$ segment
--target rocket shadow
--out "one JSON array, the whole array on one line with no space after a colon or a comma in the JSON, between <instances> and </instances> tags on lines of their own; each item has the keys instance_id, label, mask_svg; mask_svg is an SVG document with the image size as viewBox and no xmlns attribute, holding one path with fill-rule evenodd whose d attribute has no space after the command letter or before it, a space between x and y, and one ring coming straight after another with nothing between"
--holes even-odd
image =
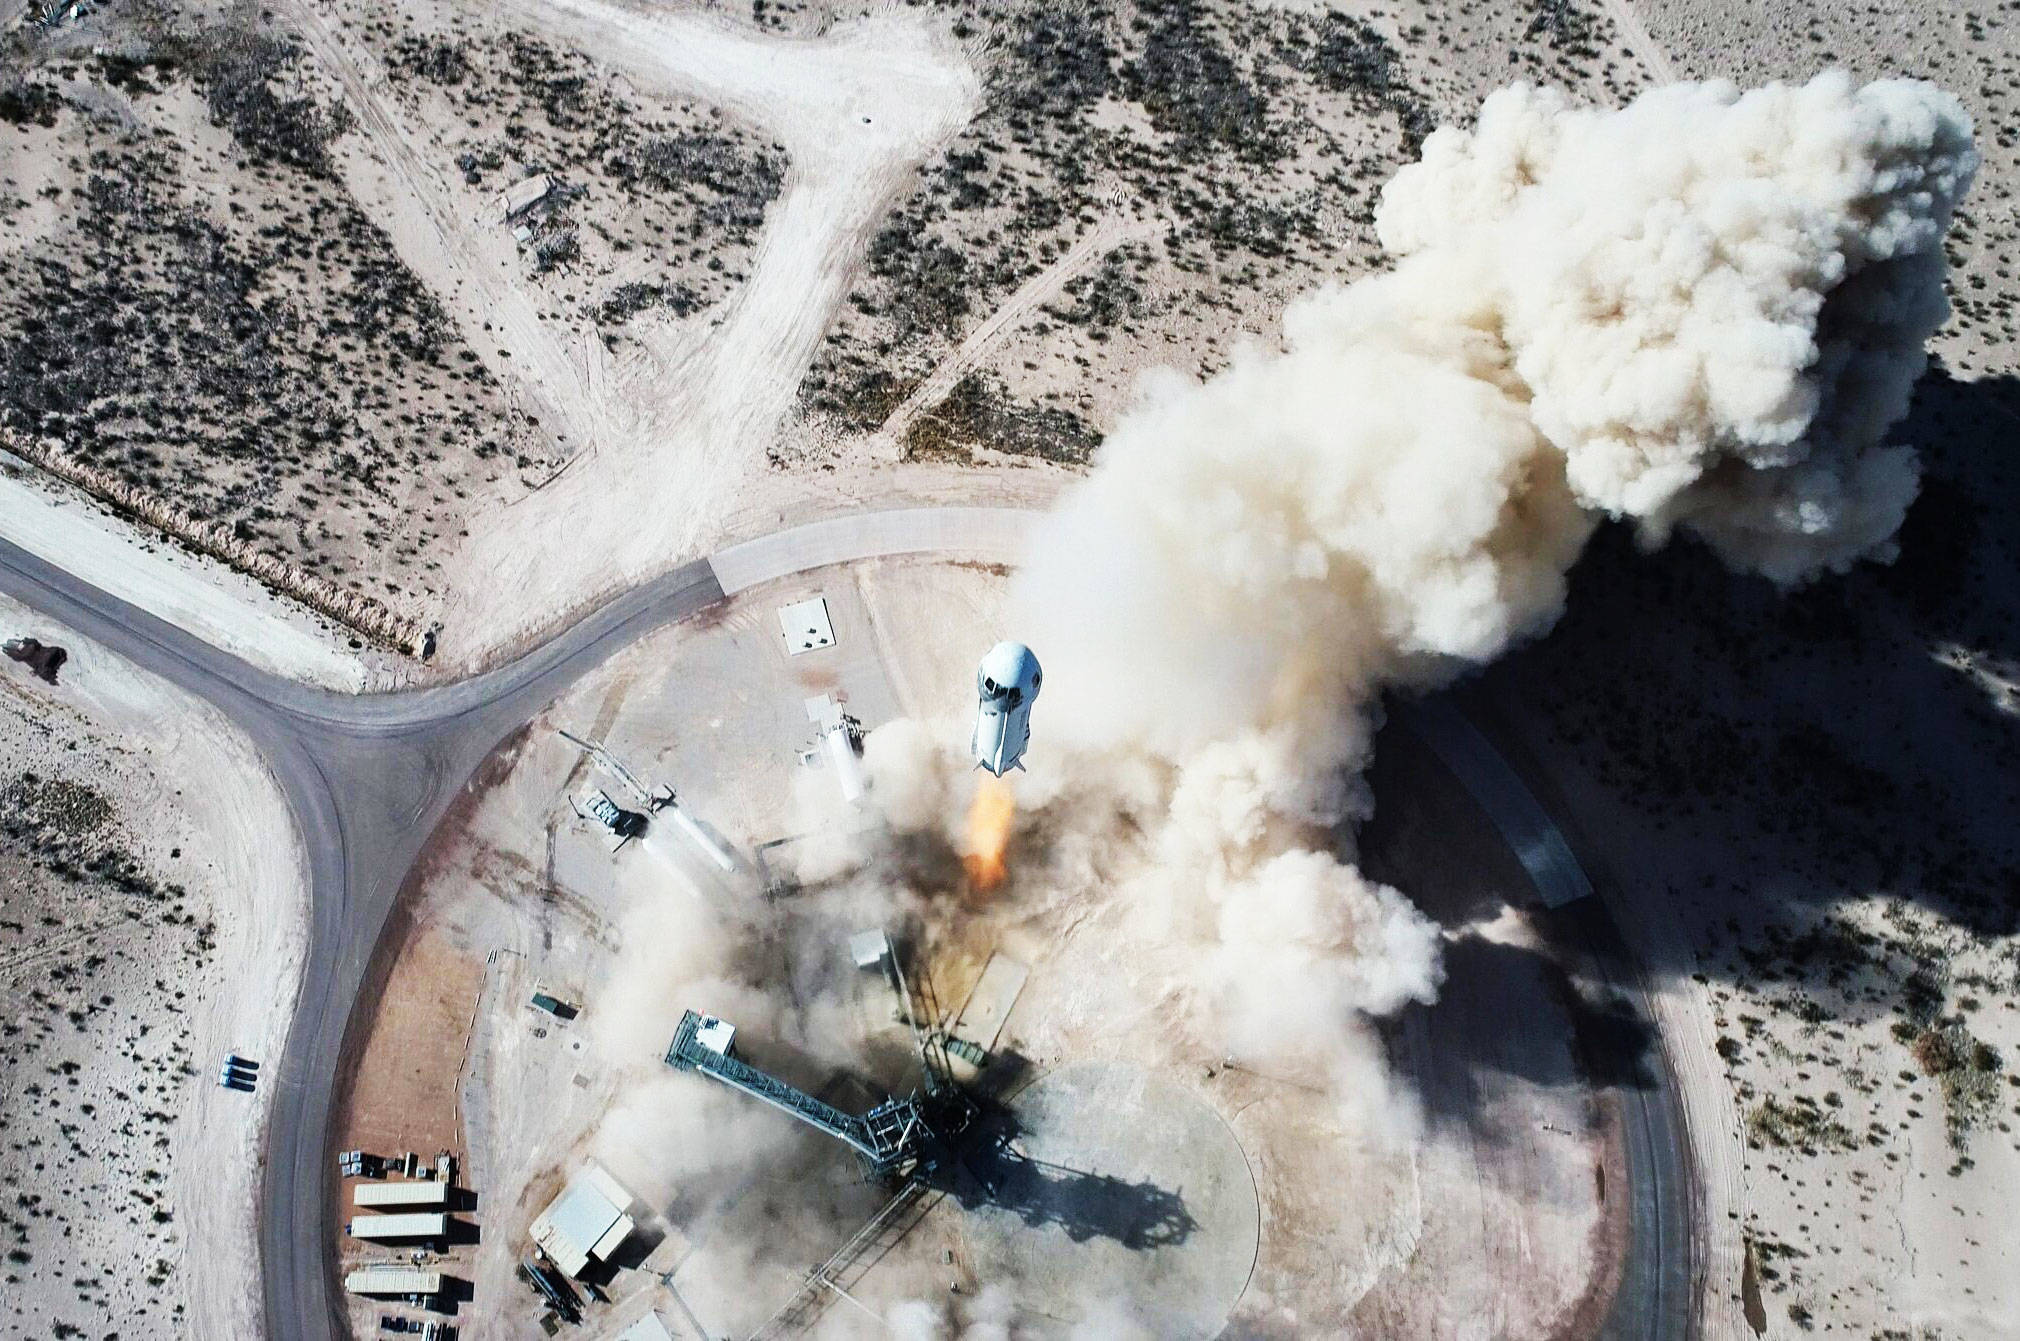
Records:
<instances>
[{"instance_id":1,"label":"rocket shadow","mask_svg":"<svg viewBox=\"0 0 2020 1341\"><path fill-rule=\"evenodd\" d=\"M1012 1110L985 1099L955 1143L951 1154L925 1181L954 1198L968 1212L990 1207L1016 1216L1027 1229L1055 1229L1075 1243L1107 1238L1136 1253L1184 1243L1199 1227L1180 1193L1150 1183L1091 1172L1037 1158L1020 1148L1024 1130Z\"/></svg>"}]
</instances>

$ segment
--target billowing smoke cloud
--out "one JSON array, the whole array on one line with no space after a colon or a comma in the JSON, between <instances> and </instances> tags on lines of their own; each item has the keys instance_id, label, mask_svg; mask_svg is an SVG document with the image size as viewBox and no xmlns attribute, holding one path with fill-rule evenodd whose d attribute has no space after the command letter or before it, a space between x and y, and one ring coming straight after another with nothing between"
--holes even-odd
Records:
<instances>
[{"instance_id":1,"label":"billowing smoke cloud","mask_svg":"<svg viewBox=\"0 0 2020 1341\"><path fill-rule=\"evenodd\" d=\"M1384 686L1432 686L1546 628L1560 611L1567 571L1601 515L1634 518L1652 543L1685 525L1736 566L1793 583L1889 549L1917 479L1912 452L1884 444L1925 364L1924 342L1944 317L1942 235L1975 167L1968 120L1954 98L1920 82L1853 83L1837 74L1742 94L1723 82L1664 88L1621 110L1573 109L1559 93L1518 86L1492 95L1472 130L1440 129L1386 190L1376 219L1393 271L1306 298L1287 312L1281 350L1248 349L1209 382L1155 375L1101 450L1095 469L1043 526L1019 579L1019 631L1047 662L1040 732L1047 750L1071 746L1076 793L1128 769L1124 791L1141 792L1146 764L1162 772L1147 812L1147 870L1125 882L1195 954L1197 1019L1221 1022L1229 1048L1304 1056L1343 1046L1341 1018L1431 996L1439 980L1435 932L1403 899L1336 860L1336 826L1358 818L1373 699ZM1041 822L1071 826L1099 810L1083 794L1041 809Z\"/></svg>"},{"instance_id":2,"label":"billowing smoke cloud","mask_svg":"<svg viewBox=\"0 0 2020 1341\"><path fill-rule=\"evenodd\" d=\"M1354 869L1351 830L1368 808L1361 781L1382 689L1434 686L1547 628L1561 609L1566 573L1602 516L1631 518L1654 544L1682 525L1736 566L1790 584L1889 550L1917 479L1912 453L1884 442L1924 365L1923 343L1944 317L1942 236L1976 163L1957 101L1927 85L1828 76L1801 87L1672 86L1616 111L1572 109L1559 94L1519 86L1489 97L1474 128L1439 130L1386 190L1376 221L1393 270L1303 299L1286 314L1281 348L1250 348L1205 384L1170 372L1151 376L1086 478L1041 527L1017 582L1012 626L1047 665L1020 821L1044 853L1037 879L1016 872L1001 898L1098 908L1127 948L1114 967L1191 1055L1264 1064L1330 1085L1356 1129L1377 1137L1411 1116L1390 1094L1365 1017L1434 996L1440 981L1439 931L1402 896ZM967 803L961 724L893 722L871 735L864 765L891 836L803 846L801 875L829 883L826 922L802 937L824 951L791 956L792 927L747 928L723 914L703 937L695 910L642 910L601 1015L653 1021L652 1038L608 1037L614 1055L650 1059L680 1006L726 1010L745 1026L814 1051L849 1030L825 1017L837 997L792 964L827 962L847 929L947 911L928 859L952 850ZM709 1087L663 1083L617 1113L597 1144L604 1159L660 1199L693 1195L704 1168L637 1169L625 1156L717 1143L737 1125ZM1003 1335L1007 1305L992 1298L907 1306L888 1321L902 1335ZM1089 1334L1125 1335L1133 1325L1118 1315Z\"/></svg>"},{"instance_id":3,"label":"billowing smoke cloud","mask_svg":"<svg viewBox=\"0 0 2020 1341\"><path fill-rule=\"evenodd\" d=\"M1568 109L1561 94L1518 87L1491 96L1474 132L1440 131L1386 190L1377 222L1385 248L1403 258L1388 299L1415 304L1429 287L1454 300L1432 318L1490 330L1539 431L1562 456L1581 504L1642 519L1657 537L1678 520L1699 531L1733 564L1790 583L1888 549L1916 487L1912 452L1882 445L1926 363L1924 343L1946 317L1941 239L1977 165L1969 121L1954 98L1923 83L1890 80L1856 88L1842 72L1797 87L1775 86L1740 95L1726 82L1678 86L1646 94L1623 112ZM1303 320L1358 325L1367 315L1357 302L1317 302Z\"/></svg>"}]
</instances>

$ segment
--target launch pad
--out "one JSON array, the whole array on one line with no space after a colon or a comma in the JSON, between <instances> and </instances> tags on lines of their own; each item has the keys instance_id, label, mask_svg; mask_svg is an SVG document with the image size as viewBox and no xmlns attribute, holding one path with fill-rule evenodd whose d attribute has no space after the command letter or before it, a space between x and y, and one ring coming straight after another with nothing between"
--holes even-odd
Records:
<instances>
[{"instance_id":1,"label":"launch pad","mask_svg":"<svg viewBox=\"0 0 2020 1341\"><path fill-rule=\"evenodd\" d=\"M970 567L905 562L827 584L835 646L793 657L770 613L804 588L764 588L722 620L651 643L553 708L554 724L580 723L650 789L662 779L746 851L825 818L855 836L863 820L831 776L806 764L810 698L876 726L906 713L941 726L929 802L945 827L895 845L878 840L875 876L915 891L900 899L852 874L823 875L824 849L810 838L773 860L799 877L789 893L765 897L756 868L731 876L668 820L613 861L607 831L576 820L565 804L589 776L631 809L649 809L611 764L549 730L528 734L462 829L548 877L501 903L494 871L469 864L457 832L439 841L452 860L423 896L433 926L468 926L474 973L491 975L468 1047L470 1147L492 1170L499 1203L544 1198L589 1152L639 1195L642 1259L610 1280L597 1316L615 1330L649 1304L691 1334L744 1338L847 1333L855 1320L928 1305L949 1334L1009 1320L1020 1337L1255 1335L1295 1316L1306 1335L1344 1332L1352 1309L1423 1335L1461 1316L1543 1318L1588 1281L1595 1208L1584 1086L1526 1083L1505 1058L1559 1077L1563 1011L1521 960L1490 959L1492 994L1476 1005L1455 980L1441 1009L1394 1044L1441 1120L1390 1145L1372 1145L1335 1094L1226 1062L1166 1007L1166 971L1128 920L1072 885L1074 853L1029 843L991 897L968 886L955 812L971 786L1001 787L958 748L973 709L974 652L1000 629L993 574ZM530 1295L509 1280L527 1236L504 1218L459 1260L479 1283L468 1332L513 1337ZM1453 839L1478 817L1442 808L1451 782L1429 768L1386 790L1425 825L1429 856L1396 876L1450 884ZM405 1076L412 1026L373 1043L366 1067ZM400 1002L431 989L437 958L403 956ZM569 1023L524 1007L535 990L584 1003ZM482 958L490 944L522 945L532 957ZM894 683L939 690L909 709ZM1501 1141L1549 1122L1550 1141ZM458 1094L451 1050L442 1093Z\"/></svg>"},{"instance_id":2,"label":"launch pad","mask_svg":"<svg viewBox=\"0 0 2020 1341\"><path fill-rule=\"evenodd\" d=\"M1260 1201L1248 1160L1233 1129L1209 1103L1167 1074L1120 1060L1087 1060L1049 1072L1021 1091L999 1114L983 1117L965 1169L988 1176L992 1185L964 1198L960 1230L966 1254L1068 1333L1076 1327L1099 1334L1102 1300L1090 1296L1089 1283L1098 1281L1106 1298L1129 1301L1132 1335L1202 1341L1220 1335L1256 1266L1261 1230Z\"/></svg>"},{"instance_id":3,"label":"launch pad","mask_svg":"<svg viewBox=\"0 0 2020 1341\"><path fill-rule=\"evenodd\" d=\"M691 1009L684 1014L664 1059L673 1069L699 1072L848 1145L871 1177L893 1187L892 1201L834 1258L817 1269L759 1335L777 1334L781 1317L804 1327L860 1255L858 1240L925 1196L945 1196L961 1208L960 1230L970 1261L987 1264L991 1280L1017 1283L1029 1309L1070 1325L1088 1320L1085 1281L1097 1277L1132 1302L1132 1321L1170 1339L1218 1336L1253 1272L1260 1240L1260 1203L1247 1159L1234 1133L1209 1104L1154 1072L1122 1062L1084 1062L1049 1073L1006 1103L969 1096L942 1073L921 1094L887 1099L859 1117L818 1099L733 1055L735 1028Z\"/></svg>"}]
</instances>

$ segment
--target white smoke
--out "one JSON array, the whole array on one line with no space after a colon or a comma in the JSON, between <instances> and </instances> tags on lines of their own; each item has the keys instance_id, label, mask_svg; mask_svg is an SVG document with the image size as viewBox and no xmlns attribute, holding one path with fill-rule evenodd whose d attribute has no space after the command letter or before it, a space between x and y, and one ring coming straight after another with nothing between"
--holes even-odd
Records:
<instances>
[{"instance_id":1,"label":"white smoke","mask_svg":"<svg viewBox=\"0 0 2020 1341\"><path fill-rule=\"evenodd\" d=\"M1393 271L1308 297L1287 312L1281 349L1247 348L1209 382L1158 373L1103 446L1093 471L1042 525L1016 584L1014 628L1047 665L1020 823L1045 832L1040 879L1014 876L1004 898L1096 903L1126 931L1117 966L1185 1051L1290 1070L1326 1084L1371 1138L1408 1123L1364 1018L1434 997L1441 978L1439 931L1402 896L1354 869L1351 839L1381 690L1437 685L1549 627L1562 607L1566 575L1601 516L1633 518L1651 544L1686 526L1736 566L1790 584L1867 556L1884 557L1917 483L1912 452L1884 442L1924 365L1924 342L1944 317L1942 236L1977 163L1957 101L1919 82L1853 83L1837 74L1742 95L1724 83L1668 87L1615 111L1575 109L1554 92L1518 86L1488 98L1472 130L1440 129L1385 191L1377 222ZM792 981L792 1010L776 1007L780 959L724 965L751 930L730 917L671 941L662 927L695 925L692 908L641 911L604 1014L657 1021L653 1039L611 1036L613 1051L646 1058L682 1005L733 1012L739 1023L810 1047L846 1035L820 982ZM864 768L896 844L807 849L803 873L830 879L857 861L860 907L838 902L818 938L928 908L935 890L910 882L906 843L947 846L966 803L958 726L893 722L869 737ZM598 1146L607 1163L668 1198L703 1170L638 1171L626 1152L696 1148L736 1127L705 1086L655 1087L614 1116ZM902 1335L1004 1335L1004 1300L901 1307L889 1324ZM1091 1315L1089 1336L1128 1335L1133 1322Z\"/></svg>"},{"instance_id":2,"label":"white smoke","mask_svg":"<svg viewBox=\"0 0 2020 1341\"><path fill-rule=\"evenodd\" d=\"M1385 192L1377 224L1385 247L1407 260L1396 281L1414 301L1428 284L1459 299L1465 321L1495 330L1538 429L1561 454L1581 504L1646 520L1656 536L1677 520L1692 525L1736 565L1793 582L1886 549L1916 488L1912 453L1882 445L1925 365L1924 343L1946 317L1941 239L1977 165L1969 121L1954 98L1917 81L1884 81L1858 88L1840 71L1798 87L1776 85L1742 95L1726 82L1673 86L1644 95L1623 111L1570 110L1561 94L1518 86L1488 98L1475 131L1440 130Z\"/></svg>"},{"instance_id":3,"label":"white smoke","mask_svg":"<svg viewBox=\"0 0 2020 1341\"><path fill-rule=\"evenodd\" d=\"M1071 751L1072 803L1040 796L1040 823L1099 824L1085 793L1127 766L1138 810L1145 759L1164 771L1146 826L1147 869L1123 885L1194 958L1188 994L1232 1050L1352 1065L1349 1018L1432 996L1439 980L1436 931L1401 897L1339 862L1336 826L1359 818L1373 701L1385 686L1432 686L1549 627L1561 608L1567 571L1601 515L1634 518L1652 543L1684 524L1736 566L1794 583L1868 555L1884 558L1917 482L1912 452L1884 443L1925 363L1924 342L1944 317L1942 235L1976 165L1968 120L1954 98L1920 82L1853 83L1832 75L1743 94L1724 82L1663 88L1620 110L1573 109L1558 92L1517 86L1487 98L1474 129L1440 129L1383 193L1377 228L1397 262L1391 273L1306 297L1286 314L1282 349L1248 348L1204 385L1171 373L1151 377L1081 483L1041 528L1018 580L1018 628L1048 667L1037 732L1044 749Z\"/></svg>"}]
</instances>

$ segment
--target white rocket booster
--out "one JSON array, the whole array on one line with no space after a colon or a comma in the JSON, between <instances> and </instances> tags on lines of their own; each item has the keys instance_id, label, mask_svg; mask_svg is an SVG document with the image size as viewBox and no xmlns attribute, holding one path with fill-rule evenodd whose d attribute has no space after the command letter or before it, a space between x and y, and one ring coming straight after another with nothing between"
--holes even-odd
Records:
<instances>
[{"instance_id":1,"label":"white rocket booster","mask_svg":"<svg viewBox=\"0 0 2020 1341\"><path fill-rule=\"evenodd\" d=\"M1004 641L986 653L978 670L978 713L971 747L977 766L997 776L1021 765L1021 759L1028 744L1030 708L1040 688L1043 674L1036 658L1024 644Z\"/></svg>"}]
</instances>

